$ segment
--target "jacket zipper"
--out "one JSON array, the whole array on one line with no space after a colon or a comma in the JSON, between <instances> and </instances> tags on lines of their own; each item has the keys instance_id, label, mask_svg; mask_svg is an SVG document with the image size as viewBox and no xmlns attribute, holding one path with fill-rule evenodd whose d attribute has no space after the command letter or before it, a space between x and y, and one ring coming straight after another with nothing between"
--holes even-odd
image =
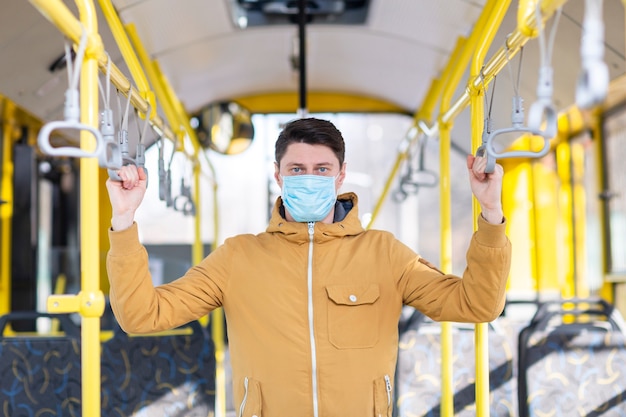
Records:
<instances>
[{"instance_id":1,"label":"jacket zipper","mask_svg":"<svg viewBox=\"0 0 626 417\"><path fill-rule=\"evenodd\" d=\"M247 403L248 389L248 377L245 377L244 380L244 394L242 402L240 406L239 415L239 417L243 417L243 413L245 409L246 401Z\"/></svg>"},{"instance_id":2,"label":"jacket zipper","mask_svg":"<svg viewBox=\"0 0 626 417\"><path fill-rule=\"evenodd\" d=\"M313 318L313 277L312 268L313 252L314 222L308 222L309 246L307 274L308 296L308 314L311 352L312 378L312 386L313 416L318 417L318 390L317 371L316 348Z\"/></svg>"}]
</instances>

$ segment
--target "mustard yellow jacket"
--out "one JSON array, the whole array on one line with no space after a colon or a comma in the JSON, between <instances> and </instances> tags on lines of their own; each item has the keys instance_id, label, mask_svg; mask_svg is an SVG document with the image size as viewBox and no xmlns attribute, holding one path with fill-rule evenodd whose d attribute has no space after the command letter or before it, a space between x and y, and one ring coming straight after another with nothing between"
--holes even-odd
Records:
<instances>
[{"instance_id":1,"label":"mustard yellow jacket","mask_svg":"<svg viewBox=\"0 0 626 417\"><path fill-rule=\"evenodd\" d=\"M153 332L175 327L203 316L217 307L223 306L227 321L232 368L234 404L239 416L278 417L339 417L392 416L392 384L397 356L398 322L403 304L411 305L437 321L486 322L495 319L504 307L506 282L510 265L511 247L504 231L506 225L492 225L480 218L467 253L467 268L462 277L443 274L387 232L363 229L358 218L356 194L344 194L338 198L346 201L349 210L344 219L331 224L287 222L280 214L281 200L277 201L267 231L257 235L242 235L230 238L182 277L170 283L153 288L148 267L148 256L138 237L136 225L126 230L109 233L111 246L107 259L111 306L122 328L131 333Z\"/></svg>"}]
</instances>

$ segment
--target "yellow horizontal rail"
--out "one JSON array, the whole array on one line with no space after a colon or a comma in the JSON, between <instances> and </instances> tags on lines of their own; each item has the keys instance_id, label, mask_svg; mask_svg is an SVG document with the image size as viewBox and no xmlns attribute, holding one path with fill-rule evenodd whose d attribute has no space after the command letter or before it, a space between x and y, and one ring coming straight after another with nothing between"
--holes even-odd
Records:
<instances>
[{"instance_id":1,"label":"yellow horizontal rail","mask_svg":"<svg viewBox=\"0 0 626 417\"><path fill-rule=\"evenodd\" d=\"M527 16L526 24L518 28L509 35L505 43L484 66L482 74L471 79L466 90L451 106L449 110L441 116L441 120L445 123L454 119L469 105L472 91L480 90L485 85L507 65L511 58L518 53L521 47L536 35L537 31L527 29L536 27L552 16L556 10L564 4L567 0L544 0L541 5L542 18L543 22L536 22L535 14L531 14Z\"/></svg>"},{"instance_id":2,"label":"yellow horizontal rail","mask_svg":"<svg viewBox=\"0 0 626 417\"><path fill-rule=\"evenodd\" d=\"M74 42L78 44L83 33L83 26L79 21L61 0L29 0L39 11L43 15L61 31L64 35ZM146 114L150 108L154 108L157 106L151 106L148 100L144 99L136 88L133 87L130 81L113 62L110 62L110 77L111 81L119 91L126 95L130 94L131 104L139 111ZM100 36L97 34L89 34L87 42L86 56L95 56L98 62L98 66L101 72L106 74L110 59L105 52ZM163 119L154 112L150 118L151 125L158 133L163 135L170 140L175 141L175 135L165 123Z\"/></svg>"}]
</instances>

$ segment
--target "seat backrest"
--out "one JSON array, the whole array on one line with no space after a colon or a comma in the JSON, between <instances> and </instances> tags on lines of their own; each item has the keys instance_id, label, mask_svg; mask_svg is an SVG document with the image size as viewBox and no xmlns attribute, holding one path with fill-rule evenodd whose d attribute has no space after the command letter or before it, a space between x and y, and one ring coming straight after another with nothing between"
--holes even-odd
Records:
<instances>
[{"instance_id":1,"label":"seat backrest","mask_svg":"<svg viewBox=\"0 0 626 417\"><path fill-rule=\"evenodd\" d=\"M441 345L440 324L416 320L417 327L405 328L400 337L396 380L397 416L404 417L419 415L431 417L441 416ZM516 383L513 359L513 348L507 335L490 326L489 337L490 403L490 416L509 417L516 415ZM453 360L454 416L476 416L475 399L475 333L472 326L453 326Z\"/></svg>"},{"instance_id":2,"label":"seat backrest","mask_svg":"<svg viewBox=\"0 0 626 417\"><path fill-rule=\"evenodd\" d=\"M561 301L556 307L540 308L530 324L519 333L519 416L524 417L545 415L560 416L585 415L610 415L611 410L626 410L626 336L622 331L623 320L617 311L605 303L599 304L592 300Z\"/></svg>"},{"instance_id":3,"label":"seat backrest","mask_svg":"<svg viewBox=\"0 0 626 417\"><path fill-rule=\"evenodd\" d=\"M212 341L198 322L194 321L186 325L168 332L146 335L129 335L120 330L118 326L114 326L114 337L103 344L101 370L102 368L102 405L103 415L126 417L138 415L145 416L207 416L214 410L215 386L215 359Z\"/></svg>"},{"instance_id":4,"label":"seat backrest","mask_svg":"<svg viewBox=\"0 0 626 417\"><path fill-rule=\"evenodd\" d=\"M68 314L52 314L33 311L25 311L6 314L0 317L0 409L4 414L12 416L44 415L80 415L81 383L80 329L73 323ZM60 321L62 333L45 335L29 334L17 334L5 335L5 331L13 323L29 321L33 322L41 318L46 318Z\"/></svg>"}]
</instances>

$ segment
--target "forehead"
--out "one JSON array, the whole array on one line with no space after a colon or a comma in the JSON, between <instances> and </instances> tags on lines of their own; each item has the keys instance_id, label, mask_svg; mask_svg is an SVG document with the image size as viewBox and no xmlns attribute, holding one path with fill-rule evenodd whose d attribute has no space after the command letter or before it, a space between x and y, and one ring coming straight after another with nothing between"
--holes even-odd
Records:
<instances>
[{"instance_id":1,"label":"forehead","mask_svg":"<svg viewBox=\"0 0 626 417\"><path fill-rule=\"evenodd\" d=\"M280 162L281 165L293 164L312 165L339 165L339 161L332 149L325 145L318 144L292 143L287 146L286 151Z\"/></svg>"}]
</instances>

